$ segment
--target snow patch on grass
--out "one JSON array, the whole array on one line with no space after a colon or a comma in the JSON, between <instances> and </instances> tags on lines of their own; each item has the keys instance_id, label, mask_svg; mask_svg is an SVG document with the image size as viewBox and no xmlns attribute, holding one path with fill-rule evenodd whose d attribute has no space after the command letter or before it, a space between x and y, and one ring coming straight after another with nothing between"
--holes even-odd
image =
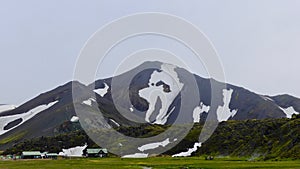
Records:
<instances>
[{"instance_id":1,"label":"snow patch on grass","mask_svg":"<svg viewBox=\"0 0 300 169\"><path fill-rule=\"evenodd\" d=\"M87 145L83 145L85 146L77 146L72 148L66 149L61 150L64 151L59 153L60 154L67 157L81 157L83 156L83 152L87 147Z\"/></svg>"},{"instance_id":2,"label":"snow patch on grass","mask_svg":"<svg viewBox=\"0 0 300 169\"><path fill-rule=\"evenodd\" d=\"M148 154L142 153L134 153L136 154L126 155L122 156L122 158L147 158L148 156Z\"/></svg>"},{"instance_id":3,"label":"snow patch on grass","mask_svg":"<svg viewBox=\"0 0 300 169\"><path fill-rule=\"evenodd\" d=\"M138 147L138 150L142 151L143 153L143 151L157 148L160 146L164 147L168 145L169 144L170 144L169 138L167 138L167 139L161 142L152 143L146 144L140 147Z\"/></svg>"},{"instance_id":4,"label":"snow patch on grass","mask_svg":"<svg viewBox=\"0 0 300 169\"><path fill-rule=\"evenodd\" d=\"M200 146L201 148L201 144L203 143L194 143L194 147L193 148L189 148L188 151L179 153L174 155L171 156L173 157L186 157L191 156L194 151L195 153Z\"/></svg>"}]
</instances>

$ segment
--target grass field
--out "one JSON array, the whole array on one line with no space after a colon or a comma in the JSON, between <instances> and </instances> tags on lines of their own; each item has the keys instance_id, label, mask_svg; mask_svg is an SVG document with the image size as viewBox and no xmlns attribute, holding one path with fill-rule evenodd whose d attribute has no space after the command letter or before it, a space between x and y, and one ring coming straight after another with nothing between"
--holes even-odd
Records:
<instances>
[{"instance_id":1,"label":"grass field","mask_svg":"<svg viewBox=\"0 0 300 169\"><path fill-rule=\"evenodd\" d=\"M208 161L198 157L184 158L171 158L165 157L161 158L157 157L158 158L136 159L127 159L113 158L91 159L72 159L50 160L28 160L6 161L0 161L0 168L3 169L124 169L141 169L145 168L160 169L177 169L186 168L190 169L195 168L204 169L223 168L227 169L240 168L271 168L300 169L300 160L296 161L260 161L252 162L236 159L227 159L225 158Z\"/></svg>"}]
</instances>

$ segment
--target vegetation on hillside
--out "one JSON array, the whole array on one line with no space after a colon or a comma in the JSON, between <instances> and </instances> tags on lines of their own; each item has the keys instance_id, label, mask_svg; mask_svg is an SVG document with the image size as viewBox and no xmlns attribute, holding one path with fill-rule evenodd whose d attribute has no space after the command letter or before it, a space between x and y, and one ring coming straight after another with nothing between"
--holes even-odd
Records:
<instances>
[{"instance_id":1,"label":"vegetation on hillside","mask_svg":"<svg viewBox=\"0 0 300 169\"><path fill-rule=\"evenodd\" d=\"M229 121L220 123L213 135L199 148L197 152L192 155L197 156L207 155L220 156L224 156L247 157L251 159L279 159L283 158L300 159L300 115L294 115L292 119L288 119L284 118L280 119L253 120L239 121ZM97 147L97 145L87 136L83 130L78 130L71 132L65 128L72 129L68 124L66 124L60 129L68 132L52 137L42 137L24 141L24 142L17 144L3 152L3 154L19 154L23 151L36 150L54 152L59 152L63 148L67 148L85 144L86 142L91 147ZM125 127L117 128L118 131L126 135L134 137L148 137L159 134L166 130L170 126L150 125L145 124L138 127ZM164 154L169 155L173 155L173 154L185 151L189 148L193 147L194 143L199 141L198 140L203 124L195 124L186 137L176 146Z\"/></svg>"},{"instance_id":2,"label":"vegetation on hillside","mask_svg":"<svg viewBox=\"0 0 300 169\"><path fill-rule=\"evenodd\" d=\"M224 122L220 124L215 132L212 136L207 142L203 143L197 154L206 154L208 153L218 155L243 156L247 156L255 158L260 157L264 159L287 158L300 159L300 115L294 115L292 119L288 119L284 118L280 119L255 120L239 121L232 121Z\"/></svg>"}]
</instances>

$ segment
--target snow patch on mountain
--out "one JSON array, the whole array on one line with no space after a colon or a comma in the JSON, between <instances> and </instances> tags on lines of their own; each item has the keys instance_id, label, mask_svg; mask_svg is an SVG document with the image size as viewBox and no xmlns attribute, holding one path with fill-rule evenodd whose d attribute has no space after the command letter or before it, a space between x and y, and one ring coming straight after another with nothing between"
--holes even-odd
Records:
<instances>
[{"instance_id":1,"label":"snow patch on mountain","mask_svg":"<svg viewBox=\"0 0 300 169\"><path fill-rule=\"evenodd\" d=\"M161 146L164 147L171 143L169 140L169 138L167 138L167 139L161 142L152 143L146 144L140 147L138 147L138 150L142 151L143 153L143 151L157 148Z\"/></svg>"},{"instance_id":2,"label":"snow patch on mountain","mask_svg":"<svg viewBox=\"0 0 300 169\"><path fill-rule=\"evenodd\" d=\"M69 120L72 122L78 122L79 121L79 117L75 116L74 116Z\"/></svg>"},{"instance_id":3,"label":"snow patch on mountain","mask_svg":"<svg viewBox=\"0 0 300 169\"><path fill-rule=\"evenodd\" d=\"M14 109L17 107L14 105L0 105L0 113L3 112L9 111Z\"/></svg>"},{"instance_id":4,"label":"snow patch on mountain","mask_svg":"<svg viewBox=\"0 0 300 169\"><path fill-rule=\"evenodd\" d=\"M230 110L229 106L231 99L233 91L233 89L228 89L230 90L223 89L223 100L224 104L223 106L219 106L217 110L217 117L219 122L226 121L231 117L234 117L237 112L237 110Z\"/></svg>"},{"instance_id":5,"label":"snow patch on mountain","mask_svg":"<svg viewBox=\"0 0 300 169\"><path fill-rule=\"evenodd\" d=\"M266 101L270 101L274 102L275 101L271 98L270 97L261 95L262 98Z\"/></svg>"},{"instance_id":6,"label":"snow patch on mountain","mask_svg":"<svg viewBox=\"0 0 300 169\"><path fill-rule=\"evenodd\" d=\"M131 105L130 109L129 107L130 112L133 112L134 110L133 105Z\"/></svg>"},{"instance_id":7,"label":"snow patch on mountain","mask_svg":"<svg viewBox=\"0 0 300 169\"><path fill-rule=\"evenodd\" d=\"M116 120L110 119L108 119L118 127L120 127L120 124L115 121Z\"/></svg>"},{"instance_id":8,"label":"snow patch on mountain","mask_svg":"<svg viewBox=\"0 0 300 169\"><path fill-rule=\"evenodd\" d=\"M172 113L175 109L176 108L175 105L167 115L163 117L162 122L163 120L164 124L167 122L168 118Z\"/></svg>"},{"instance_id":9,"label":"snow patch on mountain","mask_svg":"<svg viewBox=\"0 0 300 169\"><path fill-rule=\"evenodd\" d=\"M181 91L184 84L181 83L177 73L175 70L176 66L169 64L162 64L161 69L161 71L154 71L151 76L148 83L149 87L141 89L139 92L140 97L144 98L145 99L149 102L149 108L146 113L145 117L145 121L150 122L150 116L154 113L156 102L160 99L162 103L162 107L159 111L159 113L156 117L156 120L152 123L157 124L165 124L167 121L166 115L169 107L175 98L179 93ZM156 85L160 82L163 82L169 86L169 89L167 93L166 91L162 85Z\"/></svg>"},{"instance_id":10,"label":"snow patch on mountain","mask_svg":"<svg viewBox=\"0 0 300 169\"><path fill-rule=\"evenodd\" d=\"M192 153L197 151L197 149L201 147L202 143L196 143L198 142L194 143L194 147L193 148L189 148L188 151L179 153L174 155L171 156L173 157L187 157L192 155Z\"/></svg>"},{"instance_id":11,"label":"snow patch on mountain","mask_svg":"<svg viewBox=\"0 0 300 169\"><path fill-rule=\"evenodd\" d=\"M204 105L201 101L200 106L198 106L194 109L193 114L194 123L195 122L200 122L200 118L202 113L206 112L208 113L210 109L210 106L208 106Z\"/></svg>"},{"instance_id":12,"label":"snow patch on mountain","mask_svg":"<svg viewBox=\"0 0 300 169\"><path fill-rule=\"evenodd\" d=\"M21 125L30 119L35 116L39 113L45 110L50 108L51 107L55 104L59 102L57 101L55 101L48 104L38 106L25 113L13 115L0 117L0 135L2 135L7 132ZM4 130L4 127L9 124L9 123L21 118L22 120L23 121L19 124L13 127L8 130Z\"/></svg>"},{"instance_id":13,"label":"snow patch on mountain","mask_svg":"<svg viewBox=\"0 0 300 169\"><path fill-rule=\"evenodd\" d=\"M127 155L122 156L122 158L147 158L148 156L148 154L142 153L137 153L133 154Z\"/></svg>"},{"instance_id":14,"label":"snow patch on mountain","mask_svg":"<svg viewBox=\"0 0 300 169\"><path fill-rule=\"evenodd\" d=\"M90 98L86 100L81 103L87 105L89 106L92 106L92 102L96 102L97 101L93 98Z\"/></svg>"},{"instance_id":15,"label":"snow patch on mountain","mask_svg":"<svg viewBox=\"0 0 300 169\"><path fill-rule=\"evenodd\" d=\"M105 87L103 88L101 88L93 90L94 92L98 94L102 97L108 92L109 86L105 83L104 82Z\"/></svg>"},{"instance_id":16,"label":"snow patch on mountain","mask_svg":"<svg viewBox=\"0 0 300 169\"><path fill-rule=\"evenodd\" d=\"M67 157L81 157L83 156L83 152L87 147L87 145L83 145L85 146L77 146L72 148L66 149L62 149L63 152L61 153L62 152L58 153L61 154Z\"/></svg>"},{"instance_id":17,"label":"snow patch on mountain","mask_svg":"<svg viewBox=\"0 0 300 169\"><path fill-rule=\"evenodd\" d=\"M292 118L293 113L294 114L298 115L300 113L296 111L295 111L293 107L291 106L287 108L278 107L286 114L287 119L288 118Z\"/></svg>"}]
</instances>

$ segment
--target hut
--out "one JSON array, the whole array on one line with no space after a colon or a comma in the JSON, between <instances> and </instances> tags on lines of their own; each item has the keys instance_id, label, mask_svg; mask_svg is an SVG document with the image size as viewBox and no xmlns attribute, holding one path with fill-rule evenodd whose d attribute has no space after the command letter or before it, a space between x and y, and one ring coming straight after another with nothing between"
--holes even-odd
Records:
<instances>
[{"instance_id":1,"label":"hut","mask_svg":"<svg viewBox=\"0 0 300 169\"><path fill-rule=\"evenodd\" d=\"M87 149L86 152L86 157L106 157L108 156L108 152L107 149L95 148L90 148L92 149Z\"/></svg>"},{"instance_id":2,"label":"hut","mask_svg":"<svg viewBox=\"0 0 300 169\"><path fill-rule=\"evenodd\" d=\"M24 151L23 153L22 151L21 158L24 159L35 159L43 157L41 156L42 154L38 151Z\"/></svg>"},{"instance_id":3,"label":"hut","mask_svg":"<svg viewBox=\"0 0 300 169\"><path fill-rule=\"evenodd\" d=\"M57 159L58 155L57 153L47 153L46 156L47 158L52 159Z\"/></svg>"}]
</instances>

